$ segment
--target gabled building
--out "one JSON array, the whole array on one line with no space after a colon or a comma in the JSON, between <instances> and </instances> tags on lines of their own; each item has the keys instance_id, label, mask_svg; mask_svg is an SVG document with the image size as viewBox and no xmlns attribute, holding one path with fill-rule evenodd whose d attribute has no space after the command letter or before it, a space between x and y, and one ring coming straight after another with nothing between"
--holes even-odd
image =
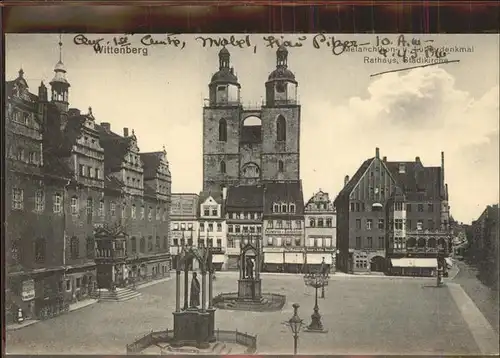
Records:
<instances>
[{"instance_id":1,"label":"gabled building","mask_svg":"<svg viewBox=\"0 0 500 358\"><path fill-rule=\"evenodd\" d=\"M304 253L304 205L301 181L296 182L272 183L266 183L264 191L264 236L263 241L264 263L263 271L272 272L301 272L306 261Z\"/></svg>"},{"instance_id":2,"label":"gabled building","mask_svg":"<svg viewBox=\"0 0 500 358\"><path fill-rule=\"evenodd\" d=\"M330 199L328 193L324 192L321 189L311 197L305 206L305 240L304 245L307 251L308 261L308 265L321 265L324 256L325 263L331 268L335 267L336 249L336 212L333 203Z\"/></svg>"},{"instance_id":3,"label":"gabled building","mask_svg":"<svg viewBox=\"0 0 500 358\"><path fill-rule=\"evenodd\" d=\"M230 270L234 270L238 269L240 264L239 260L241 245L245 239L251 236L262 239L262 225L264 205L264 187L261 185L242 185L240 186L230 186L227 190L227 196L225 206L225 216L227 227L227 247L226 251L227 259L226 269Z\"/></svg>"},{"instance_id":4,"label":"gabled building","mask_svg":"<svg viewBox=\"0 0 500 358\"><path fill-rule=\"evenodd\" d=\"M171 244L170 251L174 268L177 261L176 258L181 251L183 246L196 246L198 242L199 232L198 214L199 202L199 195L195 193L174 193L171 195L170 222L170 230ZM189 263L191 269L197 269L197 261L193 261Z\"/></svg>"},{"instance_id":5,"label":"gabled building","mask_svg":"<svg viewBox=\"0 0 500 358\"><path fill-rule=\"evenodd\" d=\"M24 77L24 72L21 68L17 79L5 83L5 150L5 190L4 204L5 214L5 254L6 282L5 288L6 320L9 324L17 319L18 309L22 310L24 318L40 317L42 311L55 306L60 307L64 297L64 267L65 257L62 248L64 244L64 214L63 189L70 176L68 172L56 171L51 165L51 161L46 159L47 149L44 145L44 137L49 134L45 125L48 116L59 115L54 103L48 101L47 89L42 82L38 89L38 95L31 93Z\"/></svg>"},{"instance_id":6,"label":"gabled building","mask_svg":"<svg viewBox=\"0 0 500 358\"><path fill-rule=\"evenodd\" d=\"M99 127L100 142L106 152L105 161L105 172L107 188L104 206L106 209L108 225L120 227L122 232L126 234L126 243L127 259L122 267L114 268L112 274L106 269L97 272L102 276L100 280L102 286L107 286L110 281L109 277L113 277L116 284L129 279L136 281L153 279L168 276L170 271L169 222L171 180L165 151L141 154L134 131L129 135L128 128L124 128L123 137L111 131L110 123L104 122Z\"/></svg>"},{"instance_id":7,"label":"gabled building","mask_svg":"<svg viewBox=\"0 0 500 358\"><path fill-rule=\"evenodd\" d=\"M444 183L444 154L441 167L424 167L418 158L413 162L387 162L386 158L381 159L377 147L375 156L366 160L351 179L346 175L345 185L335 200L335 205L337 212L337 244L339 251L339 269L348 272L363 272L378 271L399 274L409 274L426 275L435 273L437 265L438 246L443 238L447 237L449 211L447 189Z\"/></svg>"},{"instance_id":8,"label":"gabled building","mask_svg":"<svg viewBox=\"0 0 500 358\"><path fill-rule=\"evenodd\" d=\"M198 229L198 238L197 247L213 247L213 253L212 260L215 270L219 270L226 269L227 262L227 258L225 254L227 245L227 240L226 236L227 232L226 222L224 214L224 206L225 192L201 192L199 196Z\"/></svg>"}]
</instances>

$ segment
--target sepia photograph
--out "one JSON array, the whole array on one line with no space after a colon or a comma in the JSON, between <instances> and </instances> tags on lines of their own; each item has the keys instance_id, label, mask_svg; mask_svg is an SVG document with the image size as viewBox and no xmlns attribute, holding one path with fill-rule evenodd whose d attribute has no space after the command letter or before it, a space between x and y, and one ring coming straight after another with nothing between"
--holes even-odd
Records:
<instances>
[{"instance_id":1,"label":"sepia photograph","mask_svg":"<svg viewBox=\"0 0 500 358\"><path fill-rule=\"evenodd\" d=\"M14 354L250 355L254 354L391 355L499 355L499 90L500 46L498 34L361 34L351 33L217 34L7 33L5 38L5 200L5 353Z\"/></svg>"}]
</instances>

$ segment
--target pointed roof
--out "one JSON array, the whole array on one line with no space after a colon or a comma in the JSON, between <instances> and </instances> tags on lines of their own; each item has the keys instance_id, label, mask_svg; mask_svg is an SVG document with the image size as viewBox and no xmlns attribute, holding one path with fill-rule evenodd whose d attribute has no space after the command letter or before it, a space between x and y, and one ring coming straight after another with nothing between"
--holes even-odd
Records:
<instances>
[{"instance_id":1,"label":"pointed roof","mask_svg":"<svg viewBox=\"0 0 500 358\"><path fill-rule=\"evenodd\" d=\"M337 205L338 200L345 199L346 197L348 198L352 191L360 180L375 158L375 156L364 161L349 181L342 189L337 196L335 200L335 205Z\"/></svg>"},{"instance_id":2,"label":"pointed roof","mask_svg":"<svg viewBox=\"0 0 500 358\"><path fill-rule=\"evenodd\" d=\"M100 143L105 152L105 172L108 173L114 172L121 169L122 162L126 154L129 150L131 143L134 138L130 136L128 137L123 137L105 128L101 125L96 125L96 129L97 129L99 133Z\"/></svg>"},{"instance_id":3,"label":"pointed roof","mask_svg":"<svg viewBox=\"0 0 500 358\"><path fill-rule=\"evenodd\" d=\"M267 183L265 186L265 202L264 213L269 214L273 213L273 204L282 202L291 203L295 204L295 215L302 215L304 212L304 202L301 182L297 181L298 182L285 182Z\"/></svg>"},{"instance_id":4,"label":"pointed roof","mask_svg":"<svg viewBox=\"0 0 500 358\"><path fill-rule=\"evenodd\" d=\"M227 210L237 210L246 209L263 210L264 187L261 185L241 185L239 186L231 186L227 189L227 193L226 206Z\"/></svg>"}]
</instances>

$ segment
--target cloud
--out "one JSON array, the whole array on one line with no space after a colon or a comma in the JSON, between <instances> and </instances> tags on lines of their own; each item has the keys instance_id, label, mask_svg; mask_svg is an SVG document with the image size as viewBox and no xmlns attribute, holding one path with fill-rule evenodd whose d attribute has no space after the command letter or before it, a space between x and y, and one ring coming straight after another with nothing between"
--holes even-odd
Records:
<instances>
[{"instance_id":1,"label":"cloud","mask_svg":"<svg viewBox=\"0 0 500 358\"><path fill-rule=\"evenodd\" d=\"M304 165L304 170L318 177L324 174L333 175L336 192L341 188L344 174L353 175L363 160L374 155L375 147L379 147L382 156L388 156L388 160L412 160L418 155L425 165L440 165L440 151L445 151L445 170L454 216L466 222L477 217L484 206L498 200L498 172L499 98L499 87L495 86L479 98L474 98L470 93L457 88L453 77L443 68L430 66L411 70L406 73L390 73L374 78L368 88L367 98L352 97L346 105L336 107L323 103L317 103L309 115L317 116L327 111L329 119L324 125L307 126L307 120L303 121L308 142L311 137L330 134L328 143L322 143L311 139L312 143L303 145L308 157L315 151L319 154L321 150L332 154ZM331 168L322 169L319 163L330 157Z\"/></svg>"}]
</instances>

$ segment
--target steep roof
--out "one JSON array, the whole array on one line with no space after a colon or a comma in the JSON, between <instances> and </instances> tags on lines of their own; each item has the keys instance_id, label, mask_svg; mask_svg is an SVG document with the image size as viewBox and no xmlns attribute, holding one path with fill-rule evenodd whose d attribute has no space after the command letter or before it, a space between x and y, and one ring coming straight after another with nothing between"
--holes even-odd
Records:
<instances>
[{"instance_id":1,"label":"steep roof","mask_svg":"<svg viewBox=\"0 0 500 358\"><path fill-rule=\"evenodd\" d=\"M263 210L264 188L260 185L243 185L239 186L231 186L227 189L227 193L226 206L227 210L236 209L250 208L259 210Z\"/></svg>"},{"instance_id":2,"label":"steep roof","mask_svg":"<svg viewBox=\"0 0 500 358\"><path fill-rule=\"evenodd\" d=\"M401 186L408 200L437 199L444 195L442 184L441 167L424 167L421 162L417 161L413 162L402 161L400 162L385 162L386 165L395 179L398 185ZM404 173L400 173L399 169L402 164L405 168Z\"/></svg>"},{"instance_id":3,"label":"steep roof","mask_svg":"<svg viewBox=\"0 0 500 358\"><path fill-rule=\"evenodd\" d=\"M160 163L160 155L164 153L161 152L153 152L149 153L140 153L140 157L143 164L144 176L144 180L147 180L152 179L156 177L156 172Z\"/></svg>"},{"instance_id":4,"label":"steep roof","mask_svg":"<svg viewBox=\"0 0 500 358\"><path fill-rule=\"evenodd\" d=\"M268 214L272 213L273 203L286 202L295 204L295 214L300 215L304 213L304 202L301 182L279 182L277 183L269 183L265 185L265 202L264 213Z\"/></svg>"},{"instance_id":5,"label":"steep roof","mask_svg":"<svg viewBox=\"0 0 500 358\"><path fill-rule=\"evenodd\" d=\"M102 125L95 125L99 133L101 147L105 150L105 169L106 173L114 172L120 169L124 157L129 150L130 142L130 137L123 137L111 131L106 130Z\"/></svg>"},{"instance_id":6,"label":"steep roof","mask_svg":"<svg viewBox=\"0 0 500 358\"><path fill-rule=\"evenodd\" d=\"M105 176L104 183L105 189L117 192L120 192L122 188L124 185L121 181L116 178L112 176Z\"/></svg>"},{"instance_id":7,"label":"steep roof","mask_svg":"<svg viewBox=\"0 0 500 358\"><path fill-rule=\"evenodd\" d=\"M364 161L349 181L342 189L339 193L334 202L337 204L337 200L343 199L349 196L352 191L360 180L367 169L368 169L372 162L375 158L373 157Z\"/></svg>"}]
</instances>

